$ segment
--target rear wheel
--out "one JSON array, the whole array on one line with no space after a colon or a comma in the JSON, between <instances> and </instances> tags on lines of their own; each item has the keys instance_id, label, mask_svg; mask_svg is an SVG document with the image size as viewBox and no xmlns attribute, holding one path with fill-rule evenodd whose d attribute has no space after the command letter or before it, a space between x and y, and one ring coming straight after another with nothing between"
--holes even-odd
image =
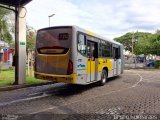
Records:
<instances>
[{"instance_id":1,"label":"rear wheel","mask_svg":"<svg viewBox=\"0 0 160 120\"><path fill-rule=\"evenodd\" d=\"M101 86L105 85L105 84L107 80L107 74L106 70L103 70L101 75L101 79L99 83L100 83Z\"/></svg>"}]
</instances>

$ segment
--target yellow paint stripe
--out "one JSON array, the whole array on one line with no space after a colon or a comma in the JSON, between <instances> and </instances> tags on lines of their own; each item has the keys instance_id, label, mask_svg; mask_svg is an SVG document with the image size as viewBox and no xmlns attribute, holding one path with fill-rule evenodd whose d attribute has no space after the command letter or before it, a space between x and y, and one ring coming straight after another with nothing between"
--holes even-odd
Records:
<instances>
[{"instance_id":1,"label":"yellow paint stripe","mask_svg":"<svg viewBox=\"0 0 160 120\"><path fill-rule=\"evenodd\" d=\"M96 37L98 36L94 33L90 31L85 32L89 35Z\"/></svg>"}]
</instances>

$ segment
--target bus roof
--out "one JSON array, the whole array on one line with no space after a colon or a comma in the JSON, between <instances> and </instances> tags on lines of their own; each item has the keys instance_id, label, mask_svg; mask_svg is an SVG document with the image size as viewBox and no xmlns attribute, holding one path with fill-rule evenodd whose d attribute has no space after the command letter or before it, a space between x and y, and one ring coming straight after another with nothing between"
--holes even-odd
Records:
<instances>
[{"instance_id":1,"label":"bus roof","mask_svg":"<svg viewBox=\"0 0 160 120\"><path fill-rule=\"evenodd\" d=\"M101 36L92 32L79 27L80 26L73 25L69 25L67 26L56 26L44 28L37 30L39 31L47 29L58 28L65 28L63 27L67 28L65 27L69 28L73 28L77 30L75 31L79 31L85 33L94 37L99 38L104 40L118 45L123 45L118 42L114 40L109 39Z\"/></svg>"},{"instance_id":2,"label":"bus roof","mask_svg":"<svg viewBox=\"0 0 160 120\"><path fill-rule=\"evenodd\" d=\"M77 31L80 31L88 34L94 37L102 39L106 41L108 41L115 44L119 45L123 45L118 42L114 40L112 40L108 38L103 37L97 34L92 32L79 27L74 25L75 26L71 26L77 29Z\"/></svg>"}]
</instances>

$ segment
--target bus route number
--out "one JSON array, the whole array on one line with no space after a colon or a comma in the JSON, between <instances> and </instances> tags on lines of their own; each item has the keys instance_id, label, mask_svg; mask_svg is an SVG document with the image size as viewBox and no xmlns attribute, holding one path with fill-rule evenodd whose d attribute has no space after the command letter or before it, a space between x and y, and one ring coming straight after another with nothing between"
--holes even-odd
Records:
<instances>
[{"instance_id":1,"label":"bus route number","mask_svg":"<svg viewBox=\"0 0 160 120\"><path fill-rule=\"evenodd\" d=\"M59 36L59 40L68 40L69 36L69 34L67 33L60 33Z\"/></svg>"}]
</instances>

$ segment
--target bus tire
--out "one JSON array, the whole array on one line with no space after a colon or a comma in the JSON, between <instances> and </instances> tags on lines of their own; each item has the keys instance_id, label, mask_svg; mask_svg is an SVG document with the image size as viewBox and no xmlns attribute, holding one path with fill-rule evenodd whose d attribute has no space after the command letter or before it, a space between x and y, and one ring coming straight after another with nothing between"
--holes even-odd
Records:
<instances>
[{"instance_id":1,"label":"bus tire","mask_svg":"<svg viewBox=\"0 0 160 120\"><path fill-rule=\"evenodd\" d=\"M107 80L107 74L106 70L102 70L101 78L100 82L99 82L101 86L105 85L105 84Z\"/></svg>"}]
</instances>

